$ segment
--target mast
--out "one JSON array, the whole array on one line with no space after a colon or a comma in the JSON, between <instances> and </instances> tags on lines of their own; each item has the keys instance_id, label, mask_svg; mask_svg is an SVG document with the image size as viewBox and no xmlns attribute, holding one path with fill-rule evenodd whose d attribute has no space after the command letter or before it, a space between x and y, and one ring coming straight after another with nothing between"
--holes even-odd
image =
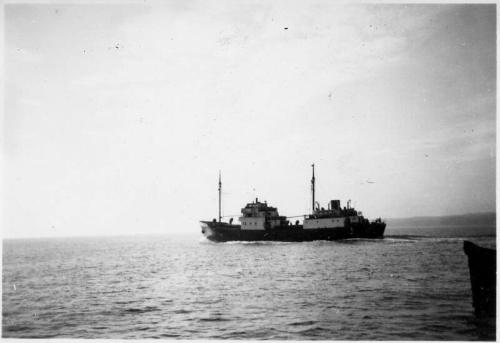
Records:
<instances>
[{"instance_id":1,"label":"mast","mask_svg":"<svg viewBox=\"0 0 500 343\"><path fill-rule=\"evenodd\" d=\"M222 185L221 180L221 173L219 170L219 181L218 188L219 204L218 202L219 208L218 206L219 212L219 224L221 221L221 189Z\"/></svg>"},{"instance_id":2,"label":"mast","mask_svg":"<svg viewBox=\"0 0 500 343\"><path fill-rule=\"evenodd\" d=\"M312 164L312 177L311 181L312 199L312 213L314 213L315 205L315 179L314 168L314 164Z\"/></svg>"}]
</instances>

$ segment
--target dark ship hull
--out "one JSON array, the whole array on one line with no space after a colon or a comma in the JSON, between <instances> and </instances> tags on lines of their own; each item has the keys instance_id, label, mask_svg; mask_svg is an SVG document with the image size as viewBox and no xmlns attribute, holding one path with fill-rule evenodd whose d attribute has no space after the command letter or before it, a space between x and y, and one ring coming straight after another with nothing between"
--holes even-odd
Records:
<instances>
[{"instance_id":1,"label":"dark ship hull","mask_svg":"<svg viewBox=\"0 0 500 343\"><path fill-rule=\"evenodd\" d=\"M216 242L241 241L270 241L299 242L319 240L336 240L354 238L383 238L386 224L382 222L372 222L368 224L362 224L358 225L352 224L342 228L330 228L304 229L302 225L288 225L265 230L242 230L240 225L235 225L218 222L202 221L202 232L207 239Z\"/></svg>"},{"instance_id":2,"label":"dark ship hull","mask_svg":"<svg viewBox=\"0 0 500 343\"><path fill-rule=\"evenodd\" d=\"M495 318L496 314L496 250L480 247L468 241L464 241L464 252L468 257L474 310L476 316L480 318Z\"/></svg>"}]
</instances>

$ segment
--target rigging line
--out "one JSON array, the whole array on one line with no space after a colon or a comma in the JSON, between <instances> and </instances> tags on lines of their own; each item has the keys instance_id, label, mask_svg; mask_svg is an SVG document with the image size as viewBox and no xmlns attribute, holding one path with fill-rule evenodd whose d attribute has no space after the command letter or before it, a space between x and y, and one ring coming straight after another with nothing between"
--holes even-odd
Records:
<instances>
[{"instance_id":1,"label":"rigging line","mask_svg":"<svg viewBox=\"0 0 500 343\"><path fill-rule=\"evenodd\" d=\"M234 215L225 215L221 216L222 218L235 217L241 216L241 214L236 214ZM303 215L290 216L286 216L286 218L297 218L307 216L307 214L301 214Z\"/></svg>"}]
</instances>

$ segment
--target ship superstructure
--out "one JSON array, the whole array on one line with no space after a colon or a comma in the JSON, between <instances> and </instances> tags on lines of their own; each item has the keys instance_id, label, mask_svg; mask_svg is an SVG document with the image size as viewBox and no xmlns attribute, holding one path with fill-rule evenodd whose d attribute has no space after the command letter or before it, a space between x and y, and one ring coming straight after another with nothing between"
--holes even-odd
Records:
<instances>
[{"instance_id":1,"label":"ship superstructure","mask_svg":"<svg viewBox=\"0 0 500 343\"><path fill-rule=\"evenodd\" d=\"M356 210L350 206L350 199L347 203L347 207L342 208L340 200L331 200L328 204L327 209L321 208L315 199L315 177L313 164L313 173L311 181L312 201L312 214L304 215L303 225L297 220L292 224L285 216L279 215L277 208L270 206L265 202L259 202L258 198L241 209L242 216L238 217L240 224L233 224L232 217L227 223L222 221L221 210L221 193L222 185L219 173L219 220L201 221L202 233L209 239L213 241L260 241L264 240L293 241L332 240L350 238L382 238L386 225L380 218L372 222L363 217L362 213Z\"/></svg>"},{"instance_id":2,"label":"ship superstructure","mask_svg":"<svg viewBox=\"0 0 500 343\"><path fill-rule=\"evenodd\" d=\"M265 230L274 229L283 226L287 226L288 222L285 216L280 216L276 208L267 205L267 202L262 203L258 201L258 197L255 202L247 204L241 211L242 215L239 219L241 226L241 230Z\"/></svg>"}]
</instances>

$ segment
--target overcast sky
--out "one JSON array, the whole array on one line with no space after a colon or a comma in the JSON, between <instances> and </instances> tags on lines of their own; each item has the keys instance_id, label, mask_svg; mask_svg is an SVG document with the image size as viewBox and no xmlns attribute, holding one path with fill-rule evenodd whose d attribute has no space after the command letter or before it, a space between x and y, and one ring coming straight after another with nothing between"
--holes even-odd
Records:
<instances>
[{"instance_id":1,"label":"overcast sky","mask_svg":"<svg viewBox=\"0 0 500 343\"><path fill-rule=\"evenodd\" d=\"M324 206L329 199L349 200L369 218L459 214L495 210L496 102L496 5L381 5L373 4L341 5L328 1L265 1L186 0L152 3L73 5L13 4L4 6L5 111L3 149L3 237L18 237L199 232L198 221L217 217L217 177L220 169L223 177L223 214L234 215L257 196L289 216L309 213L311 163L317 163L317 198Z\"/></svg>"}]
</instances>

